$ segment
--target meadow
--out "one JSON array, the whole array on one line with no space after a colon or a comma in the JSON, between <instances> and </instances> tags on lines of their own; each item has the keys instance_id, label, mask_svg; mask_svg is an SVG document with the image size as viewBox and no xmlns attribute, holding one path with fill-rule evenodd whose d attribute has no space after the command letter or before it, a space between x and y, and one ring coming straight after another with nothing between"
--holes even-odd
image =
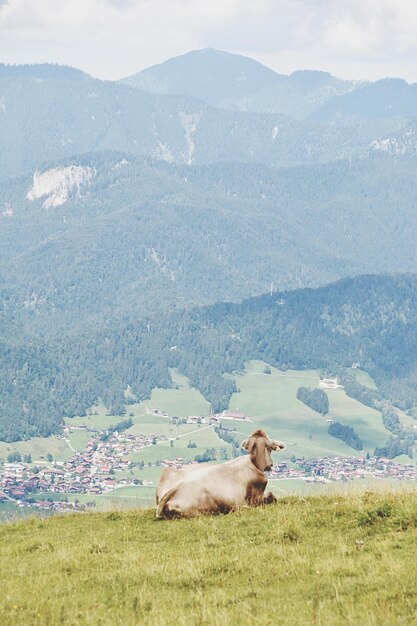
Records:
<instances>
[{"instance_id":1,"label":"meadow","mask_svg":"<svg viewBox=\"0 0 417 626\"><path fill-rule=\"evenodd\" d=\"M238 392L233 395L230 402L231 409L240 411L253 418L255 424L265 429L270 436L282 440L287 444L287 448L280 456L285 459L293 455L309 458L320 456L362 456L368 452L372 454L376 446L384 444L390 435L383 424L380 413L347 396L343 389L326 389L330 408L329 413L324 417L311 409L296 398L297 390L300 386L317 387L319 382L319 372L315 370L299 371L291 370L283 371L270 367L271 374L264 374L265 363L261 361L251 361L246 364L244 373L235 375ZM364 447L362 451L358 452L327 433L328 425L325 419L332 419L353 427L361 439Z\"/></svg>"},{"instance_id":2,"label":"meadow","mask_svg":"<svg viewBox=\"0 0 417 626\"><path fill-rule=\"evenodd\" d=\"M248 423L224 421L224 427L237 429L237 438L244 438L256 427L264 428L270 436L287 442L287 450L281 453L281 458L288 458L292 455L310 457L325 455L354 455L372 453L376 446L383 445L390 435L383 425L380 413L347 396L343 389L327 389L331 410L324 418L295 398L299 386L317 387L319 380L319 372L315 370L299 371L293 370L283 371L270 367L270 375L263 372L267 364L262 361L251 361L246 364L244 372L233 375L239 391L231 396L229 408L244 413L254 421ZM126 404L126 416L132 419L133 425L129 432L162 435L174 440L173 449L161 451L159 447L146 448L131 460L149 462L179 456L189 459L202 452L208 447L229 447L209 430L189 424L181 425L171 425L167 416L208 415L210 406L200 392L190 386L187 378L173 369L171 373L172 389L154 389L149 400L137 403L128 389L125 396L134 404ZM36 438L26 442L0 443L0 457L5 459L10 452L19 451L22 455L30 452L34 461L43 463L48 453L52 454L54 459L61 461L68 459L75 450L84 450L89 434L82 431L71 431L67 441L61 437ZM92 429L102 430L119 423L122 417L110 415L102 402L90 408L88 415L64 419L67 426L86 426ZM353 427L363 442L364 450L358 453L343 442L327 434L328 424L325 419L333 419ZM367 373L360 370L352 370L360 383L374 388L374 383ZM186 449L190 440L195 441L198 449ZM152 413L156 408L167 417ZM403 416L404 421L410 423L411 417ZM159 445L169 448L168 443Z\"/></svg>"},{"instance_id":3,"label":"meadow","mask_svg":"<svg viewBox=\"0 0 417 626\"><path fill-rule=\"evenodd\" d=\"M417 494L367 493L348 496L286 497L270 507L243 510L224 516L204 517L188 520L156 521L153 510L118 511L57 516L44 520L35 518L0 526L0 623L9 625L54 626L61 624L116 626L150 625L219 626L266 624L282 626L320 625L325 626L413 626L417 619L417 563L415 556L417 545Z\"/></svg>"}]
</instances>

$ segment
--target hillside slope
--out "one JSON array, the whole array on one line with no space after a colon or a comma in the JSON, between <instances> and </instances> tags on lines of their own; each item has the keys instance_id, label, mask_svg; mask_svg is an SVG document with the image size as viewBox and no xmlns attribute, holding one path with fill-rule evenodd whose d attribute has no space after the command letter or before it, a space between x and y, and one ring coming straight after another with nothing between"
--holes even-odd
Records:
<instances>
[{"instance_id":1,"label":"hillside slope","mask_svg":"<svg viewBox=\"0 0 417 626\"><path fill-rule=\"evenodd\" d=\"M121 81L148 92L164 94L182 94L201 99L215 106L246 111L281 113L300 120L333 96L343 94L356 88L359 84L352 81L344 81L321 71L298 71L288 76L277 73L253 59L244 56L210 48L192 51L141 71Z\"/></svg>"},{"instance_id":2,"label":"hillside slope","mask_svg":"<svg viewBox=\"0 0 417 626\"><path fill-rule=\"evenodd\" d=\"M309 119L324 122L336 121L340 123L361 119L390 118L397 116L405 118L414 117L417 103L417 83L409 84L404 79L384 78L373 83L361 85L358 89L353 90L348 93L332 97L311 113Z\"/></svg>"},{"instance_id":3,"label":"hillside slope","mask_svg":"<svg viewBox=\"0 0 417 626\"><path fill-rule=\"evenodd\" d=\"M363 153L371 142L399 129L405 121L397 118L375 119L347 127L333 123L303 123L277 112L255 112L221 109L186 95L155 94L142 91L122 83L98 80L71 68L55 66L19 66L12 68L0 64L0 180L33 171L48 162L91 151L117 150L183 164L198 164L231 161L254 162L279 165L325 162Z\"/></svg>"},{"instance_id":4,"label":"hillside slope","mask_svg":"<svg viewBox=\"0 0 417 626\"><path fill-rule=\"evenodd\" d=\"M74 515L43 520L34 519L0 527L1 588L0 621L9 625L54 626L58 624L118 626L183 624L187 626L227 626L259 623L272 625L299 626L307 624L412 626L415 622L417 599L415 584L417 573L415 554L417 543L417 494L379 495L368 493L361 497L286 498L267 508L243 511L225 516L163 522L155 520L154 511Z\"/></svg>"},{"instance_id":5,"label":"hillside slope","mask_svg":"<svg viewBox=\"0 0 417 626\"><path fill-rule=\"evenodd\" d=\"M343 280L318 289L303 289L266 295L246 300L239 304L225 303L205 307L167 312L160 310L148 317L107 316L97 324L95 320L69 328L64 334L29 337L25 343L9 334L0 350L2 395L1 438L10 441L26 437L42 425L43 431L58 432L62 424L61 415L79 415L101 398L110 410L117 413L125 410L125 389L128 384L139 399L148 398L154 387L171 387L170 367L189 377L192 386L199 390L215 410L226 408L236 385L225 374L243 370L245 362L251 359L263 360L281 369L327 369L334 373L357 362L375 378L383 397L404 409L413 410L417 403L416 389L417 353L417 280L415 275L364 276Z\"/></svg>"},{"instance_id":6,"label":"hillside slope","mask_svg":"<svg viewBox=\"0 0 417 626\"><path fill-rule=\"evenodd\" d=\"M5 305L15 321L21 320L26 330L34 324L38 330L46 323L48 332L63 332L93 317L99 325L106 316L139 316L154 310L240 299L268 291L272 285L275 290L319 285L347 275L381 272L417 271L415 244L417 236L416 201L414 183L415 157L394 157L377 153L353 163L346 159L332 164L277 169L258 165L232 163L201 166L181 166L116 152L86 155L55 162L30 175L0 183L0 257Z\"/></svg>"}]
</instances>

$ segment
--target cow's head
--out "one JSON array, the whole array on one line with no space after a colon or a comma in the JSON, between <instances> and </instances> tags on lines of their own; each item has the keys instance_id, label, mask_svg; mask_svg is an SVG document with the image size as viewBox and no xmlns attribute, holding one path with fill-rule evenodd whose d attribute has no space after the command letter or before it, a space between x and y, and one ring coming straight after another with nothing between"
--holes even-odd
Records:
<instances>
[{"instance_id":1,"label":"cow's head","mask_svg":"<svg viewBox=\"0 0 417 626\"><path fill-rule=\"evenodd\" d=\"M277 441L271 441L263 430L257 430L252 434L250 438L242 442L241 447L249 452L252 461L257 468L261 471L269 471L272 467L273 464L271 451L282 450L286 447L284 443Z\"/></svg>"}]
</instances>

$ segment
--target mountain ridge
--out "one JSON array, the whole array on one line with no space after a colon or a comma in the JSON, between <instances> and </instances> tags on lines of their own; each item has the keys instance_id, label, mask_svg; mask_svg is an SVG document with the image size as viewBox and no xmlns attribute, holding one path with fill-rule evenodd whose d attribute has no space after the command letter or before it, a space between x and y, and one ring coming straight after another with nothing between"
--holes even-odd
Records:
<instances>
[{"instance_id":1,"label":"mountain ridge","mask_svg":"<svg viewBox=\"0 0 417 626\"><path fill-rule=\"evenodd\" d=\"M410 122L405 117L386 115L381 119L374 115L351 120L347 113L340 119L321 107L348 95L335 97L331 87L324 89L325 102L309 95L309 87L322 89L322 84L340 80L325 73L301 71L278 80L292 85L290 92L261 96L286 103L283 110L278 107L214 106L203 101L201 88L192 96L148 93L121 82L98 80L72 68L51 65L19 66L10 67L3 65L0 74L0 132L3 139L0 149L0 178L5 179L38 169L44 163L91 151L119 150L137 155L145 155L175 163L198 164L232 161L254 162L280 166L333 161L347 157L360 158L372 144L398 133ZM306 119L301 119L296 110L298 105L311 107ZM357 87L352 93L374 94L371 87ZM299 83L307 85L307 91L298 88ZM209 82L218 79L212 73ZM414 94L407 105L412 107Z\"/></svg>"},{"instance_id":2,"label":"mountain ridge","mask_svg":"<svg viewBox=\"0 0 417 626\"><path fill-rule=\"evenodd\" d=\"M169 93L182 94L203 99L210 104L220 108L280 113L300 119L308 114L316 98L319 104L333 94L341 93L353 88L358 81L343 81L326 72L311 70L301 70L288 75L278 73L249 57L212 48L198 50L194 50L145 69L121 80L134 87L155 93ZM299 103L304 100L304 109Z\"/></svg>"},{"instance_id":3,"label":"mountain ridge","mask_svg":"<svg viewBox=\"0 0 417 626\"><path fill-rule=\"evenodd\" d=\"M394 156L379 151L353 164L348 160L323 165L274 168L254 164L224 163L195 166L173 164L116 152L96 153L56 161L29 176L0 183L0 257L4 284L15 297L15 316L41 331L51 313L58 332L74 317L88 319L98 307L104 311L147 313L156 301L165 309L165 292L170 292L170 306L189 306L196 303L206 304L225 299L237 300L267 291L272 283L278 289L317 286L349 274L417 269L414 241L417 225L412 208L416 205L411 175L415 167L414 157ZM144 288L150 297L137 299L134 294Z\"/></svg>"}]
</instances>

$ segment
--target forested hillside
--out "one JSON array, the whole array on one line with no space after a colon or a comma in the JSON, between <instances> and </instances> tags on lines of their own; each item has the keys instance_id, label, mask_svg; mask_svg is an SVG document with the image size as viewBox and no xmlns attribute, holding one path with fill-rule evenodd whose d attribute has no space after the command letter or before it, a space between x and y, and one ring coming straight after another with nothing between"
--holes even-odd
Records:
<instances>
[{"instance_id":1,"label":"forested hillside","mask_svg":"<svg viewBox=\"0 0 417 626\"><path fill-rule=\"evenodd\" d=\"M65 333L92 319L99 325L108 317L127 316L134 320L152 312L245 298L271 290L291 289L307 285L316 286L347 275L381 272L417 271L415 244L417 236L417 217L414 179L415 163L413 156L393 157L377 153L353 163L347 160L324 165L281 168L236 163L201 166L182 166L136 157L123 153L105 152L64 160L28 176L0 183L0 255L4 309L26 332Z\"/></svg>"},{"instance_id":2,"label":"forested hillside","mask_svg":"<svg viewBox=\"0 0 417 626\"><path fill-rule=\"evenodd\" d=\"M211 402L214 410L225 408L235 383L222 375L242 369L248 359L262 359L280 368L319 368L334 373L357 362L371 373L380 386L382 395L404 409L412 409L417 403L416 389L417 353L417 279L415 275L394 276L366 276L343 280L319 289L304 289L252 298L239 304L223 304L164 314L158 312L143 321L128 321L122 318L106 318L100 327L80 328L60 337L33 341L31 345L12 350L6 340L2 352L1 382L2 390L2 439L11 440L39 432L58 431L61 425L60 414L72 415L83 412L100 396L113 412L124 412L124 391L128 383L138 398L146 398L154 386L170 386L169 367L175 367L190 378L191 383Z\"/></svg>"}]
</instances>

